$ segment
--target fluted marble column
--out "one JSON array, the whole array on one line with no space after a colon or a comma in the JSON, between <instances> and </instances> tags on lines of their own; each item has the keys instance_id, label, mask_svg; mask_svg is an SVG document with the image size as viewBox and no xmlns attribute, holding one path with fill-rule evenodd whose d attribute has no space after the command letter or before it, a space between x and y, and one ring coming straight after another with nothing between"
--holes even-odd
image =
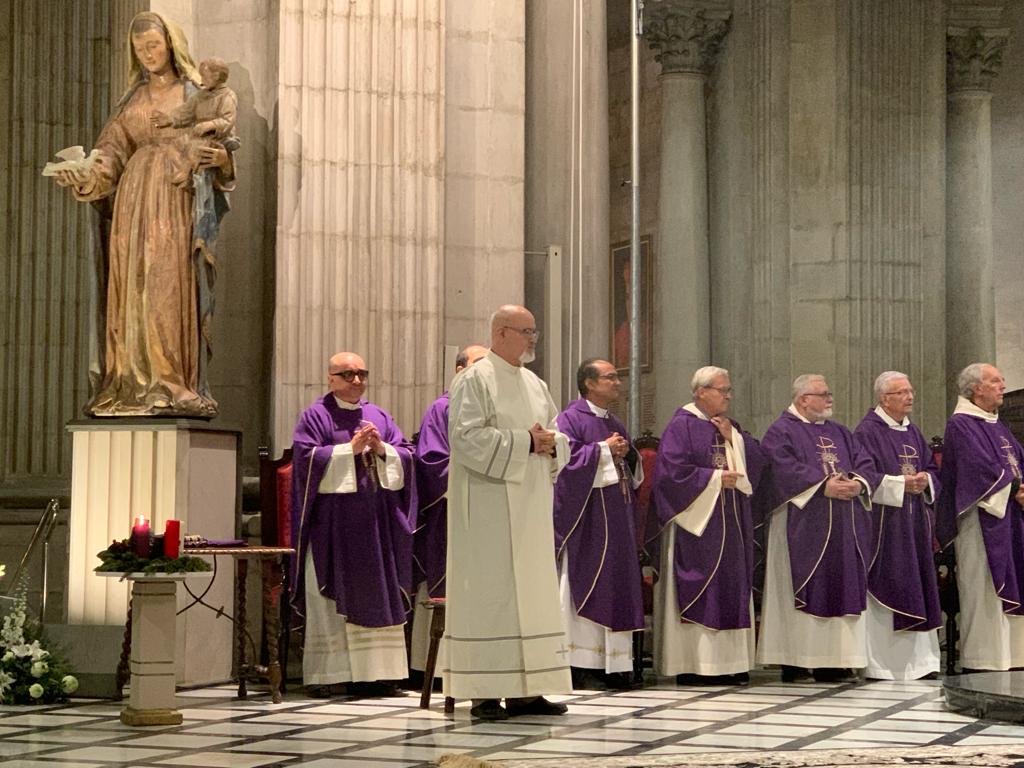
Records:
<instances>
[{"instance_id":1,"label":"fluted marble column","mask_svg":"<svg viewBox=\"0 0 1024 768\"><path fill-rule=\"evenodd\" d=\"M425 407L440 389L441 360L440 333L444 172L445 30L443 0L402 3L374 0L331 2L324 0L282 0L280 7L279 127L276 295L272 396L275 445L289 446L297 414L325 390L327 357L340 350L353 350L363 355L371 372L368 397L389 410L408 435L414 431Z\"/></svg>"},{"instance_id":2,"label":"fluted marble column","mask_svg":"<svg viewBox=\"0 0 1024 768\"><path fill-rule=\"evenodd\" d=\"M1009 34L1007 29L951 26L947 29L947 298L947 404L955 402L955 383L958 372L970 362L995 360L995 321L992 210L991 82L999 71Z\"/></svg>"},{"instance_id":3,"label":"fluted marble column","mask_svg":"<svg viewBox=\"0 0 1024 768\"><path fill-rule=\"evenodd\" d=\"M610 356L609 339L609 184L607 16L606 0L574 0L560 3L537 0L526 4L527 45L525 222L526 250L537 251L555 243L562 246L563 313L555 318L543 303L546 288L544 259L535 258L526 262L526 300L546 334L562 334L562 359L548 360L539 346L538 363L559 406L576 396L575 371L581 359L592 356ZM618 21L628 23L628 14Z\"/></svg>"},{"instance_id":4,"label":"fluted marble column","mask_svg":"<svg viewBox=\"0 0 1024 768\"><path fill-rule=\"evenodd\" d=\"M724 9L695 7L695 3L666 0L651 5L645 35L662 67L661 162L658 239L655 244L654 376L656 393L655 420L657 430L665 425L676 407L686 398L689 379L695 369L710 363L710 286L705 85L729 28L730 12Z\"/></svg>"}]
</instances>

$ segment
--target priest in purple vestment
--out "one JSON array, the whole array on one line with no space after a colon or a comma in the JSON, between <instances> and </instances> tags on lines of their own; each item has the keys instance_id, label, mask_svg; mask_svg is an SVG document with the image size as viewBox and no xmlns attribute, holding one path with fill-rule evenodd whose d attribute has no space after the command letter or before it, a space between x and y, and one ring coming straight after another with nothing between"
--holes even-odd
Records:
<instances>
[{"instance_id":1,"label":"priest in purple vestment","mask_svg":"<svg viewBox=\"0 0 1024 768\"><path fill-rule=\"evenodd\" d=\"M966 367L958 376L959 400L946 427L941 471L942 487L938 507L938 531L941 545L955 541L957 580L960 597L960 654L963 671L1002 670L1024 666L1024 490L1021 486L1024 451L1010 429L998 418L998 409L1002 404L1006 384L997 367L977 362Z\"/></svg>"},{"instance_id":2,"label":"priest in purple vestment","mask_svg":"<svg viewBox=\"0 0 1024 768\"><path fill-rule=\"evenodd\" d=\"M651 498L661 529L661 565L655 601L655 671L660 675L675 675L679 684L744 684L753 665L755 645L752 592L753 562L753 527L750 498L759 481L765 460L757 440L726 415L734 394L728 370L709 365L696 371L691 382L692 401L677 409L660 439Z\"/></svg>"},{"instance_id":3,"label":"priest in purple vestment","mask_svg":"<svg viewBox=\"0 0 1024 768\"><path fill-rule=\"evenodd\" d=\"M867 566L870 556L871 529L870 496L879 476L869 457L858 450L850 430L832 419L834 399L823 376L805 373L794 380L792 404L768 429L761 443L771 462L771 483L764 483L770 513L765 584L757 662L782 665L785 681L800 680L812 673L819 682L851 679L854 669L867 666L864 614L867 597Z\"/></svg>"},{"instance_id":4,"label":"priest in purple vestment","mask_svg":"<svg viewBox=\"0 0 1024 768\"><path fill-rule=\"evenodd\" d=\"M942 623L934 558L934 503L939 491L938 469L923 433L908 419L914 405L914 391L907 375L896 371L885 371L877 377L873 389L878 406L869 410L854 432L855 441L864 454L871 459L879 479L872 498L872 535L868 567L868 601L866 617L867 666L864 675L873 679L908 680L937 674L940 663L937 629Z\"/></svg>"},{"instance_id":5,"label":"priest in purple vestment","mask_svg":"<svg viewBox=\"0 0 1024 768\"><path fill-rule=\"evenodd\" d=\"M405 678L407 670L403 627L411 604L412 533L415 520L415 485L411 447L387 411L363 399L369 373L361 356L345 352L331 356L328 366L328 393L303 412L295 428L293 447L292 522L296 552L292 599L296 612L305 618L303 681L321 695L335 693L339 683L346 683L348 693L358 695L391 695L396 689L388 681Z\"/></svg>"},{"instance_id":6,"label":"priest in purple vestment","mask_svg":"<svg viewBox=\"0 0 1024 768\"><path fill-rule=\"evenodd\" d=\"M429 406L423 418L416 441L415 456L418 509L413 545L413 579L416 592L410 652L410 670L421 672L425 669L432 613L428 606L430 598L445 598L447 499L449 451L448 428L449 400L447 390ZM457 374L486 355L488 348L471 344L457 353L455 370ZM413 680L412 687L420 687L423 683Z\"/></svg>"},{"instance_id":7,"label":"priest in purple vestment","mask_svg":"<svg viewBox=\"0 0 1024 768\"><path fill-rule=\"evenodd\" d=\"M615 366L607 360L592 358L582 362L577 371L577 386L581 397L571 402L557 418L558 429L569 438L570 460L559 475L554 488L554 524L556 555L560 573L560 594L575 688L631 688L633 631L644 630L641 578L635 532L636 491L643 479L640 458L624 425L608 411L619 399L621 382Z\"/></svg>"}]
</instances>

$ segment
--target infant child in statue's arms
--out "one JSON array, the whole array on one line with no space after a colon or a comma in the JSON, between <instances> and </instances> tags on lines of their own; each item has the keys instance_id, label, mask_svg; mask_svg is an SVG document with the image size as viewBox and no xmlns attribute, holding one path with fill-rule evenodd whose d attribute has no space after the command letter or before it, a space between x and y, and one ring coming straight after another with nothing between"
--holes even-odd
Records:
<instances>
[{"instance_id":1,"label":"infant child in statue's arms","mask_svg":"<svg viewBox=\"0 0 1024 768\"><path fill-rule=\"evenodd\" d=\"M236 146L225 146L230 150L236 149L238 141L234 134L237 111L237 95L225 85L229 72L228 65L221 59L212 57L202 61L198 67L202 81L200 89L182 104L168 114L158 111L153 112L150 119L154 126L160 128L172 126L176 128L192 127L191 134L198 139L213 139L223 144L232 143ZM208 144L202 141L192 141L189 152L190 168L185 170L172 180L177 183L186 181L191 171L195 171L199 164L199 150Z\"/></svg>"}]
</instances>

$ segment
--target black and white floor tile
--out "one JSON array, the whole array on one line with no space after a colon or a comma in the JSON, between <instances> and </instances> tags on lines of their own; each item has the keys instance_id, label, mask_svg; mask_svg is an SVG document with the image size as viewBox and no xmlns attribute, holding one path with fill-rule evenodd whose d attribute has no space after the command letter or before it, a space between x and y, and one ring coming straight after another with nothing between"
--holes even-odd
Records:
<instances>
[{"instance_id":1,"label":"black and white floor tile","mask_svg":"<svg viewBox=\"0 0 1024 768\"><path fill-rule=\"evenodd\" d=\"M571 704L565 717L519 717L503 723L471 722L467 703L458 704L454 717L445 717L438 694L431 710L418 709L418 696L371 700L314 700L292 692L275 706L264 693L237 700L233 686L220 686L178 693L184 724L172 727L129 728L118 721L118 703L80 700L54 707L0 707L0 762L7 768L106 768L113 765L148 766L209 766L217 768L263 768L268 766L409 768L428 765L445 753L465 753L490 760L563 758L569 766L575 760L608 756L659 756L736 751L844 749L934 745L993 746L1024 744L1024 726L996 724L947 711L938 681L880 682L857 685L785 685L775 682L741 687L693 688L662 684L620 693L586 692L555 698Z\"/></svg>"}]
</instances>

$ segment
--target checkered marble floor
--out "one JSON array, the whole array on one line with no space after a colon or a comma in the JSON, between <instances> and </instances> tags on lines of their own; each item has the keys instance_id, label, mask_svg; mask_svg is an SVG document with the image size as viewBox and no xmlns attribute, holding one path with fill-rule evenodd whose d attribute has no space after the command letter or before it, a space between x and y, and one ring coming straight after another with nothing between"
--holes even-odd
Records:
<instances>
[{"instance_id":1,"label":"checkered marble floor","mask_svg":"<svg viewBox=\"0 0 1024 768\"><path fill-rule=\"evenodd\" d=\"M746 687L695 688L661 684L621 693L577 691L573 696L550 697L570 704L565 717L519 717L503 723L470 722L467 703L459 703L454 717L445 717L438 694L430 711L418 710L418 696L371 700L315 700L292 692L275 706L264 693L237 700L232 686L223 686L178 692L184 724L172 727L129 728L118 721L118 703L84 700L53 707L0 707L0 762L7 768L103 768L110 765L251 768L282 765L402 768L429 765L444 753L459 752L492 759L571 758L636 755L666 755L728 751L857 748L927 745L991 745L1024 744L1024 726L998 724L948 712L943 704L939 681L906 683L878 682L856 685L786 685L771 681Z\"/></svg>"}]
</instances>

